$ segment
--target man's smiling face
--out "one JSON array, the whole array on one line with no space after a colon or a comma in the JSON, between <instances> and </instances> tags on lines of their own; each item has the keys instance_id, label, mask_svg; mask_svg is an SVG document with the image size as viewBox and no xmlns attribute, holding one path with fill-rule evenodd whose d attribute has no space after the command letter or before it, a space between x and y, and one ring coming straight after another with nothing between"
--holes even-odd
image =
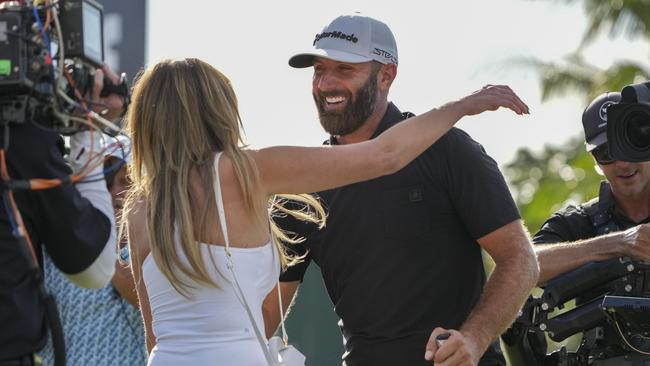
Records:
<instances>
[{"instance_id":1,"label":"man's smiling face","mask_svg":"<svg viewBox=\"0 0 650 366\"><path fill-rule=\"evenodd\" d=\"M353 63L339 62L319 57L315 57L313 65L314 71L312 86L312 92L314 100L318 109L320 122L326 132L334 136L342 136L354 132L372 115L376 106L377 96L377 75L381 65L375 62Z\"/></svg>"},{"instance_id":2,"label":"man's smiling face","mask_svg":"<svg viewBox=\"0 0 650 366\"><path fill-rule=\"evenodd\" d=\"M610 164L599 164L599 166L612 186L613 191L625 197L636 197L645 191L650 190L650 162L642 162L638 163L619 161L615 161Z\"/></svg>"}]
</instances>

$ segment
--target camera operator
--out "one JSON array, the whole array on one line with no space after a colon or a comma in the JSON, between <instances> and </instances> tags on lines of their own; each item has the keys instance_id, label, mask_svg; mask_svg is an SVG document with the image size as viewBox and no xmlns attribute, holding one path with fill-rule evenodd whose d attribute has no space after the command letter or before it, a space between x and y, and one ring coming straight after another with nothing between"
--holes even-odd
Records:
<instances>
[{"instance_id":1,"label":"camera operator","mask_svg":"<svg viewBox=\"0 0 650 366\"><path fill-rule=\"evenodd\" d=\"M41 267L42 261L41 255L43 246L55 265L76 285L88 288L101 288L110 281L114 271L116 256L116 234L112 202L103 177L103 164L98 164L87 174L87 178L74 185L69 183L72 174L88 168L87 162L100 154L102 145L99 132L87 130L78 132L70 137L70 151L68 162L64 159L64 139L54 130L43 126L44 121L29 120L21 124L1 124L0 130L5 151L7 172L12 181L40 178L61 179L64 183L54 188L41 190L15 189L10 192L6 183L2 188L5 210L0 210L0 325L0 366L33 365L33 353L44 346L47 330L45 296L43 292ZM98 110L103 110L105 118L114 118L124 113L125 99L113 93L101 99L100 93L104 87L103 80L105 74L114 85L121 84L116 75L106 67L96 71L91 104ZM26 240L19 240L14 234L21 225L26 229ZM13 215L8 197L12 192L19 215ZM89 179L98 176L102 179Z\"/></svg>"},{"instance_id":2,"label":"camera operator","mask_svg":"<svg viewBox=\"0 0 650 366\"><path fill-rule=\"evenodd\" d=\"M622 256L630 257L641 261L650 262L650 195L650 162L629 162L613 159L609 153L607 139L607 108L621 100L621 93L609 92L596 97L585 110L582 117L587 149L593 156L598 168L607 179L601 183L599 197L577 206L571 205L553 214L544 224L533 240L540 265L539 285L543 285L553 278L577 268L587 263ZM605 344L611 353L602 358L614 357L624 352L617 344L615 332L608 332L605 327Z\"/></svg>"}]
</instances>

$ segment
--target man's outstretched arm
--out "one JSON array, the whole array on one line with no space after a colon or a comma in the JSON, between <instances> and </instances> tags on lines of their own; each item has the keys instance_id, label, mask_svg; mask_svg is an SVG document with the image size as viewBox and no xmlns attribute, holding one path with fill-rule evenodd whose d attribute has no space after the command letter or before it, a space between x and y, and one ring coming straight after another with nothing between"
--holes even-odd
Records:
<instances>
[{"instance_id":1,"label":"man's outstretched arm","mask_svg":"<svg viewBox=\"0 0 650 366\"><path fill-rule=\"evenodd\" d=\"M623 231L607 234L593 238L568 242L561 237L557 237L557 242L550 241L554 236L543 229L535 238L535 243L539 238L540 244L535 247L540 266L540 276L538 282L541 286L556 277L579 267L589 262L606 260L610 258L621 256L627 256L650 263L650 224L642 224Z\"/></svg>"}]
</instances>

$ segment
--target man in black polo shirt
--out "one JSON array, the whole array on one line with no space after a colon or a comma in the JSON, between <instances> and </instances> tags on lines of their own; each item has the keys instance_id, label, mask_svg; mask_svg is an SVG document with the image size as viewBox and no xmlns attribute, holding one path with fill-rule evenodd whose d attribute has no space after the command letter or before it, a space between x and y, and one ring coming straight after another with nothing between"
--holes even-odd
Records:
<instances>
[{"instance_id":1,"label":"man in black polo shirt","mask_svg":"<svg viewBox=\"0 0 650 366\"><path fill-rule=\"evenodd\" d=\"M307 239L302 245L291 245L290 250L309 253L304 262L289 269L281 278L283 298L291 300L311 260L320 266L329 295L341 320L340 326L345 340L344 365L431 365L434 357L437 365L476 365L485 352L481 365L505 365L493 341L511 322L537 279L537 262L513 201L495 161L486 155L482 147L461 130L453 129L422 155L396 174L318 193L329 214L325 228L320 231L306 223L288 218L279 218L278 225ZM409 116L387 100L389 89L396 75L398 56L393 35L385 24L369 17L354 15L338 17L317 35L312 51L291 57L289 65L300 68L314 66L313 93L322 126L331 135L328 144L346 144L370 139ZM486 285L480 248L491 254L498 266ZM266 315L277 316L277 299L268 298ZM452 335L439 350L435 343L435 336L448 331ZM276 319L267 323L267 330L275 329Z\"/></svg>"},{"instance_id":2,"label":"man in black polo shirt","mask_svg":"<svg viewBox=\"0 0 650 366\"><path fill-rule=\"evenodd\" d=\"M585 133L587 150L591 152L598 167L608 180L601 182L599 196L585 203L576 206L570 205L554 214L544 224L533 240L540 265L540 286L562 274L575 269L589 262L600 261L616 257L625 256L650 263L650 182L650 162L629 162L614 160L609 156L607 140L607 107L620 101L621 97L620 93L608 92L596 97L583 113L582 120ZM627 353L617 346L620 342L613 328L608 328L606 324L600 324L606 328L602 342L607 343L610 354L598 356L605 358L615 357ZM624 364L622 360L615 364ZM591 299L588 295L584 300Z\"/></svg>"}]
</instances>

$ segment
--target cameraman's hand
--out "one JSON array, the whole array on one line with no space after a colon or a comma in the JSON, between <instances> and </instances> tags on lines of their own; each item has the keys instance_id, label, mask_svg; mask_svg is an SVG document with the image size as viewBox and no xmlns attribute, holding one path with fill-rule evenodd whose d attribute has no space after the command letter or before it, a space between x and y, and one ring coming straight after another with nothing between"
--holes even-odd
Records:
<instances>
[{"instance_id":1,"label":"cameraman's hand","mask_svg":"<svg viewBox=\"0 0 650 366\"><path fill-rule=\"evenodd\" d=\"M438 327L434 329L426 346L425 360L430 361L437 366L476 366L480 359L481 353L477 344L471 337L456 330L450 330ZM436 337L444 333L449 333L450 336L439 348L436 343Z\"/></svg>"},{"instance_id":2,"label":"cameraman's hand","mask_svg":"<svg viewBox=\"0 0 650 366\"><path fill-rule=\"evenodd\" d=\"M122 96L112 93L105 97L101 97L100 93L104 87L104 75L115 85L120 84L120 77L110 69L109 65L104 65L101 69L97 69L95 75L92 99L93 105L93 111L100 114L103 117L111 121L121 117L124 112L124 99Z\"/></svg>"},{"instance_id":3,"label":"cameraman's hand","mask_svg":"<svg viewBox=\"0 0 650 366\"><path fill-rule=\"evenodd\" d=\"M635 259L650 263L650 223L646 223L628 229L623 232L624 238L624 242L626 245L626 254Z\"/></svg>"}]
</instances>

